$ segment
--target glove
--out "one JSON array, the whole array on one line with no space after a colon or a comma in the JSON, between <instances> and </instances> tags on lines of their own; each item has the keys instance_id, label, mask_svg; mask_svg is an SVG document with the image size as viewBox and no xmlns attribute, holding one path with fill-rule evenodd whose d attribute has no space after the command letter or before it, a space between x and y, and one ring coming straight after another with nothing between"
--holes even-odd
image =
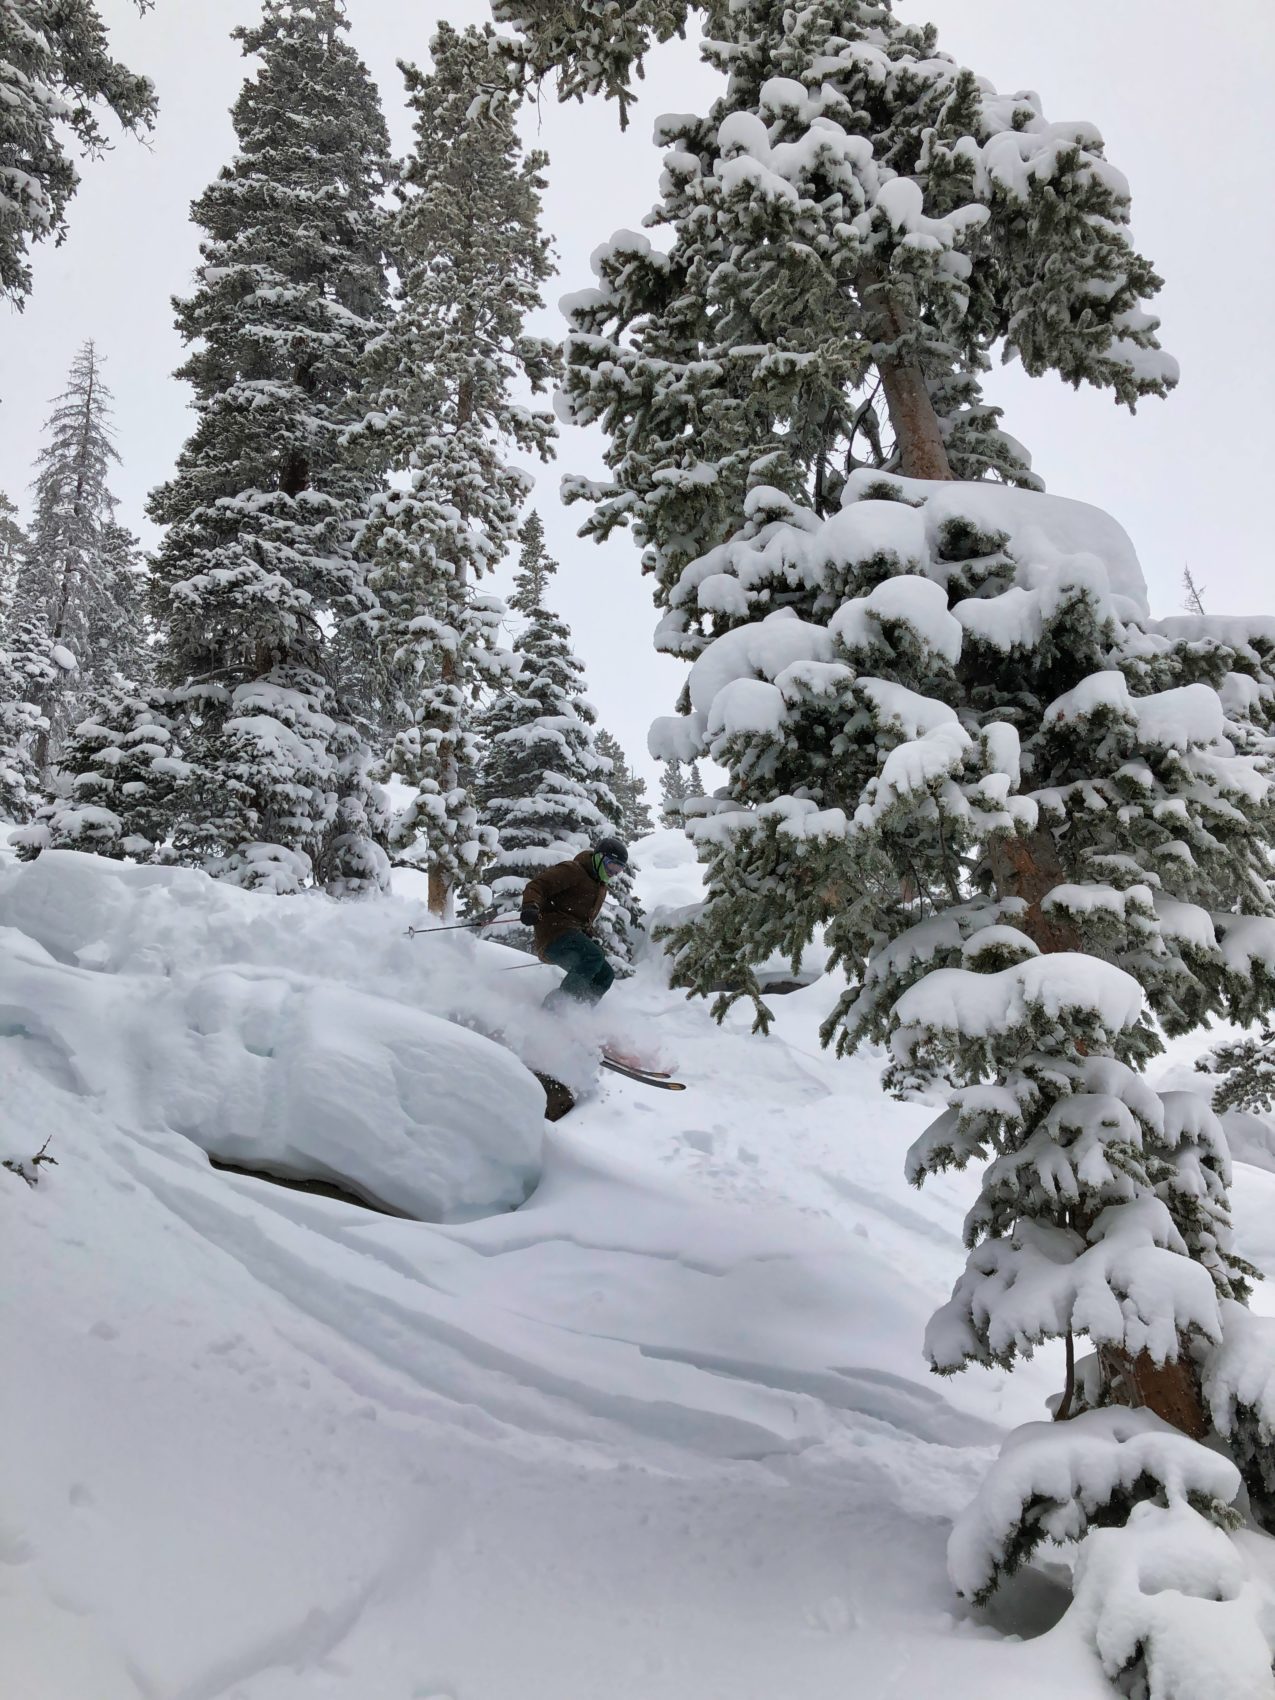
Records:
<instances>
[{"instance_id":1,"label":"glove","mask_svg":"<svg viewBox=\"0 0 1275 1700\"><path fill-rule=\"evenodd\" d=\"M540 913L539 906L533 903L523 905L519 917L520 923L525 926L532 927L537 923Z\"/></svg>"}]
</instances>

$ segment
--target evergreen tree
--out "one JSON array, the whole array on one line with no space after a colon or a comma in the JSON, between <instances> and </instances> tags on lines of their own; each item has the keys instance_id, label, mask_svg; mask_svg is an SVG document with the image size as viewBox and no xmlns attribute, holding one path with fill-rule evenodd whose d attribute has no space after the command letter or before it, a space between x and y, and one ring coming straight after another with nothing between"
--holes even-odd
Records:
<instances>
[{"instance_id":1,"label":"evergreen tree","mask_svg":"<svg viewBox=\"0 0 1275 1700\"><path fill-rule=\"evenodd\" d=\"M694 660L680 715L660 726L652 746L665 761L713 756L729 783L691 825L708 865L709 903L673 935L674 981L701 993L725 982L769 1020L749 966L778 951L798 962L819 926L849 984L823 1035L840 1050L885 1042L895 1093L949 1092L949 1107L909 1155L912 1179L979 1161L983 1186L967 1221L968 1266L926 1337L934 1368L1011 1364L1044 1341L1088 1336L1095 1355L1071 1367L1039 1475L1008 1462L951 1553L958 1586L981 1598L1048 1533L1122 1522L1137 1500L1179 1505L1196 1556L1212 1553L1202 1515L1231 1527L1238 1474L1195 1440L1229 1446L1256 1507L1273 1503L1271 1396L1241 1378L1249 1270L1231 1242L1226 1141L1202 1099L1148 1089L1140 1070L1161 1042L1217 1015L1250 1023L1275 1002L1275 920L1265 848L1273 825L1269 719L1275 650L1261 629L1205 620L1155 625L1129 541L1103 515L1029 491L949 480L1013 466L958 435L941 395L973 396L981 359L998 343L1031 370L1106 385L1128 405L1174 381L1140 302L1159 282L1128 244L1128 194L1090 126L1049 126L1032 97L1000 98L877 4L707 5L706 55L730 70L729 89L707 120L674 119L657 223L671 225L668 253L623 234L596 255L599 287L572 302L566 388L575 421L605 424L613 483L574 490L600 503L591 530L635 524L664 609L659 646ZM648 39L684 22L688 8L648 0L623 10L584 0L570 11L511 0L536 68L564 59L567 91L622 90ZM881 384L899 453L855 455L864 396ZM1136 1686L1159 1654L1154 1633L1130 1648L1128 1677ZM969 1528L994 1528L978 1567L960 1561Z\"/></svg>"},{"instance_id":2,"label":"evergreen tree","mask_svg":"<svg viewBox=\"0 0 1275 1700\"><path fill-rule=\"evenodd\" d=\"M689 801L703 799L706 793L697 760L686 766L674 758L664 761L661 779L661 820L666 827L675 828L683 826L686 816L686 805Z\"/></svg>"},{"instance_id":3,"label":"evergreen tree","mask_svg":"<svg viewBox=\"0 0 1275 1700\"><path fill-rule=\"evenodd\" d=\"M554 346L525 332L549 272L548 245L538 226L545 155L521 149L512 103L492 90L492 32L441 25L432 42L433 70L403 67L417 134L391 239L400 278L400 312L370 352L371 408L358 436L369 460L409 480L378 497L367 529L390 679L391 765L418 793L395 827L393 843L401 857L429 862L429 907L440 915L475 885L493 843L480 824L466 774L477 767L473 707L480 688L501 678L508 661L495 646L501 606L475 588L514 541L529 479L505 458L506 443L547 457L554 428L550 415L513 398L515 380L541 391L554 372Z\"/></svg>"},{"instance_id":4,"label":"evergreen tree","mask_svg":"<svg viewBox=\"0 0 1275 1700\"><path fill-rule=\"evenodd\" d=\"M147 577L139 539L126 527L112 519L103 525L100 546L104 582L110 587L114 616L105 637L104 658L110 669L109 675L92 681L101 688L110 688L120 676L136 681L148 682L153 671L153 657L150 648L146 605Z\"/></svg>"},{"instance_id":5,"label":"evergreen tree","mask_svg":"<svg viewBox=\"0 0 1275 1700\"><path fill-rule=\"evenodd\" d=\"M661 775L661 822L667 828L677 829L683 824L682 806L689 794L687 778L683 765L675 759L670 759L663 764Z\"/></svg>"},{"instance_id":6,"label":"evergreen tree","mask_svg":"<svg viewBox=\"0 0 1275 1700\"><path fill-rule=\"evenodd\" d=\"M116 502L108 484L111 468L119 462L110 427L110 393L103 380L101 361L91 341L84 344L70 367L66 390L56 399L36 465L33 521L17 574L11 623L27 632L23 652L57 656L58 666L39 668L45 682L38 704L46 723L35 744L35 759L42 772L50 767L89 693L107 680L112 669L133 659L141 629L142 580L128 568L128 549L136 544L114 519Z\"/></svg>"},{"instance_id":7,"label":"evergreen tree","mask_svg":"<svg viewBox=\"0 0 1275 1700\"><path fill-rule=\"evenodd\" d=\"M29 540L19 520L17 506L0 490L0 636L6 632L14 600L19 566L29 547Z\"/></svg>"},{"instance_id":8,"label":"evergreen tree","mask_svg":"<svg viewBox=\"0 0 1275 1700\"><path fill-rule=\"evenodd\" d=\"M1202 598L1202 587L1198 585L1188 565L1183 571L1183 607L1190 613L1203 616L1206 612Z\"/></svg>"},{"instance_id":9,"label":"evergreen tree","mask_svg":"<svg viewBox=\"0 0 1275 1700\"><path fill-rule=\"evenodd\" d=\"M758 584L773 558L802 563L832 612L818 623L784 612L716 639L693 666L690 713L663 730L682 750L693 731L732 776L727 795L690 825L708 863L708 913L673 932L674 981L702 993L724 982L755 998L760 1026L770 1019L748 965L779 951L796 963L819 927L849 983L822 1036L843 1052L870 1041L889 1047L886 1087L905 1097L947 1090L950 1104L907 1157L915 1184L950 1167L982 1166L982 1189L966 1221L967 1267L927 1332L926 1353L940 1374L975 1364L1007 1368L1045 1341L1088 1336L1095 1355L1072 1368L1057 1414L1072 1419L1119 1404L1144 1409L1196 1439L1223 1436L1259 1503L1270 1506L1275 1412L1260 1401L1239 1422L1215 1366L1226 1363L1252 1271L1232 1244L1226 1138L1202 1097L1150 1090L1141 1073L1166 1034L1180 1035L1216 1017L1248 1023L1275 1003L1275 923L1266 850L1274 824L1268 754L1275 648L1259 629L1240 642L1239 623L1192 621L1186 635L1148 620L1126 540L1090 510L1027 493L864 479L836 518L760 535L739 573ZM1132 1479L1089 1450L1081 1511L1057 1515L1075 1537L1092 1521L1122 1523L1131 1502L1177 1492L1150 1462ZM990 1592L1048 1530L1030 1491L1037 1477L968 1591ZM1119 1449L1120 1435L1088 1425L1091 1440Z\"/></svg>"},{"instance_id":10,"label":"evergreen tree","mask_svg":"<svg viewBox=\"0 0 1275 1700\"><path fill-rule=\"evenodd\" d=\"M176 740L177 722L157 705L154 691L144 691L121 676L100 692L69 738L63 756L65 774L72 776L66 793L39 807L30 823L10 836L21 860L32 860L47 848L84 850L115 858L151 862L172 859L166 844L180 790L191 775Z\"/></svg>"},{"instance_id":11,"label":"evergreen tree","mask_svg":"<svg viewBox=\"0 0 1275 1700\"><path fill-rule=\"evenodd\" d=\"M619 808L619 816L612 824L613 828L627 844L650 834L654 829L650 806L646 799L647 784L633 772L618 740L604 729L599 729L595 739L596 750L610 765L609 786Z\"/></svg>"},{"instance_id":12,"label":"evergreen tree","mask_svg":"<svg viewBox=\"0 0 1275 1700\"><path fill-rule=\"evenodd\" d=\"M47 638L27 625L19 622L0 646L0 818L21 822L29 821L43 801L43 781L37 752L48 732L48 722L39 704L53 693L59 673Z\"/></svg>"},{"instance_id":13,"label":"evergreen tree","mask_svg":"<svg viewBox=\"0 0 1275 1700\"><path fill-rule=\"evenodd\" d=\"M571 649L570 630L548 607L546 591L557 565L545 551L542 521L533 511L522 530L522 552L510 608L526 621L513 646L521 668L493 700L478 729L485 753L476 797L481 820L498 834L499 844L487 876L496 913L517 914L526 883L543 869L578 853L621 825L622 809L613 789L610 765L595 743L595 711L586 698L584 668ZM621 966L629 961L631 910L619 882L613 882L615 900L598 925L603 944ZM496 937L521 950L530 947L530 929L505 925Z\"/></svg>"},{"instance_id":14,"label":"evergreen tree","mask_svg":"<svg viewBox=\"0 0 1275 1700\"><path fill-rule=\"evenodd\" d=\"M61 748L53 798L36 809L26 808L30 821L10 837L21 859L32 860L47 848L72 848L139 860L168 859L165 841L179 784L190 774L173 739L174 723L156 702L152 682L153 665L144 615L144 572L138 538L112 519L103 524L96 549L103 584L111 590L100 625L100 655L86 689L77 675L57 700L71 728ZM27 661L36 656L28 627ZM57 653L47 638L43 640L50 653ZM73 690L73 707L64 708Z\"/></svg>"},{"instance_id":15,"label":"evergreen tree","mask_svg":"<svg viewBox=\"0 0 1275 1700\"><path fill-rule=\"evenodd\" d=\"M1197 1061L1196 1068L1201 1072L1218 1077L1212 1100L1214 1109L1220 1112L1231 1110L1270 1113L1275 1107L1275 1025L1265 1021L1256 1035L1219 1044Z\"/></svg>"},{"instance_id":16,"label":"evergreen tree","mask_svg":"<svg viewBox=\"0 0 1275 1700\"><path fill-rule=\"evenodd\" d=\"M568 480L566 494L598 504L584 530L602 538L618 525L634 526L666 611L659 647L692 657L709 633L755 617L751 589L708 551L728 544L771 490L823 517L837 510L849 472L867 465L928 477L995 477L1033 484L1025 458L978 396L978 378L995 347L1036 371L1106 386L1128 406L1173 384L1177 367L1157 349L1156 323L1139 304L1160 282L1128 242L1129 194L1091 125L1051 125L1030 96L1003 97L937 51L932 30L907 28L869 0L826 0L798 8L753 0L709 6L705 56L730 74L726 91L707 116L664 120L658 134L667 151L661 200L645 222L668 233L668 251L625 231L594 253L597 287L571 298L564 391L575 423L602 422L610 440L610 484ZM562 40L569 80L593 55ZM533 49L553 47L552 8ZM641 6L616 31L640 27ZM599 30L615 11L596 8Z\"/></svg>"},{"instance_id":17,"label":"evergreen tree","mask_svg":"<svg viewBox=\"0 0 1275 1700\"><path fill-rule=\"evenodd\" d=\"M633 773L620 745L608 732L600 729L594 743L602 761L611 763L606 784L616 812L608 817L609 829L624 841L630 852L628 864L610 880L609 901L600 918L599 929L617 974L624 975L629 971L645 928L645 913L636 895L635 882L640 866L633 853L634 841L651 833L654 827L644 781ZM609 802L604 796L598 802L605 815Z\"/></svg>"},{"instance_id":18,"label":"evergreen tree","mask_svg":"<svg viewBox=\"0 0 1275 1700\"><path fill-rule=\"evenodd\" d=\"M20 308L31 287L29 244L52 236L60 242L66 231L66 207L80 180L63 138L68 129L83 153L100 154L108 145L96 113L105 106L127 132L151 128L156 102L151 83L110 58L106 28L92 0L5 0L0 7L0 296ZM137 0L139 10L147 9L152 0Z\"/></svg>"},{"instance_id":19,"label":"evergreen tree","mask_svg":"<svg viewBox=\"0 0 1275 1700\"><path fill-rule=\"evenodd\" d=\"M375 86L345 37L348 26L339 0L266 0L260 24L233 33L258 64L233 107L236 157L194 204L193 217L206 233L193 295L176 303L178 329L194 349L179 374L193 385L198 422L171 480L151 496L150 515L168 528L152 570L162 710L179 714L178 737L191 773L173 802L177 854L237 883L290 891L314 878L338 895L376 889L387 882L380 795L369 779L372 756L337 671L340 627L365 617L372 603L354 541L373 484L343 444L367 340L383 328L387 308L379 198L388 177L388 138Z\"/></svg>"}]
</instances>

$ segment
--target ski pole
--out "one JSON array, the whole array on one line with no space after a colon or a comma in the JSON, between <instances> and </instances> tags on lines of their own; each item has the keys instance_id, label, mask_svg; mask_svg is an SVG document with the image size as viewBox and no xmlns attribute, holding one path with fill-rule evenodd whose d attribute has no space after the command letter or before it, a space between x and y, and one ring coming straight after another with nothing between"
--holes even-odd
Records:
<instances>
[{"instance_id":1,"label":"ski pole","mask_svg":"<svg viewBox=\"0 0 1275 1700\"><path fill-rule=\"evenodd\" d=\"M440 927L425 927L417 928L409 926L404 935L410 937L455 930L464 930L514 922L519 919L515 914L498 917L482 919L464 923L451 924Z\"/></svg>"}]
</instances>

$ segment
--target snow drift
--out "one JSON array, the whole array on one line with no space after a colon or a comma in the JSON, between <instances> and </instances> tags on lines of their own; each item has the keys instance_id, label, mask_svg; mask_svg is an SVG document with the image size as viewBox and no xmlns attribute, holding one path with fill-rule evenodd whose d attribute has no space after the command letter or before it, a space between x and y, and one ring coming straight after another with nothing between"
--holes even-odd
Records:
<instances>
[{"instance_id":1,"label":"snow drift","mask_svg":"<svg viewBox=\"0 0 1275 1700\"><path fill-rule=\"evenodd\" d=\"M404 939L420 909L400 897L350 905L239 892L192 873L126 867L69 852L0 871L0 1157L28 1158L49 1133L58 1163L33 1186L0 1172L7 1282L0 1284L1 1419L0 1628L7 1682L23 1700L311 1700L326 1693L391 1700L762 1700L898 1693L972 1700L1012 1691L1045 1700L1110 1700L1090 1621L1070 1611L1069 1572L1052 1552L1011 1584L989 1618L959 1603L945 1570L947 1536L1010 1426L1040 1416L1061 1375L1048 1353L1011 1376L973 1370L957 1384L934 1381L920 1356L926 1318L951 1284L972 1186L958 1175L909 1191L901 1161L930 1111L880 1099L877 1059L833 1063L815 1039L836 989L822 980L779 1001L774 1039L722 1028L668 987L654 957L611 996L614 1028L665 1050L691 1084L674 1099L607 1076L566 1123L544 1132L537 1086L514 1055L457 1024L479 1019L527 1057L580 1058L537 1014L551 972L460 934ZM203 1144L237 1102L236 1130L307 1166L324 1160L400 1207L485 1195L493 1214L453 1224L407 1222L210 1168ZM1275 1177L1245 1169L1235 1189L1245 1243L1269 1252ZM681 840L659 835L644 899L678 903L697 894ZM413 1068L463 1063L446 1101ZM1181 1590L1157 1573L1151 1610L1173 1612ZM1249 1362L1218 1368L1237 1401L1247 1397ZM1084 1610L1105 1573L1094 1558Z\"/></svg>"},{"instance_id":2,"label":"snow drift","mask_svg":"<svg viewBox=\"0 0 1275 1700\"><path fill-rule=\"evenodd\" d=\"M413 1006L391 972L383 975L383 995L324 978L306 958L315 923L340 917L323 899L281 899L278 914L264 913L246 894L189 870L127 866L64 850L0 872L0 925L14 930L0 972L0 1004L7 1032L25 1040L50 1091L119 1105L138 1133L173 1131L220 1160L278 1175L335 1182L379 1205L428 1220L455 1220L515 1206L527 1196L538 1174L544 1107L543 1089L506 1047Z\"/></svg>"}]
</instances>

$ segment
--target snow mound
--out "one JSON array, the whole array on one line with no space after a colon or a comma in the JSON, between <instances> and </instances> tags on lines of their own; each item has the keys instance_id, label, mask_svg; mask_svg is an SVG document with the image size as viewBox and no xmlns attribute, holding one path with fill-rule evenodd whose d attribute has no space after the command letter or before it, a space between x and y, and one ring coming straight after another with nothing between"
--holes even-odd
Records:
<instances>
[{"instance_id":1,"label":"snow mound","mask_svg":"<svg viewBox=\"0 0 1275 1700\"><path fill-rule=\"evenodd\" d=\"M127 1106L132 1127L181 1134L219 1160L285 1177L335 1182L375 1203L424 1220L455 1221L514 1207L527 1196L539 1173L545 1095L533 1076L507 1049L482 1036L394 998L331 981L297 966L307 939L343 914L321 898L271 903L186 870L129 867L73 852L55 852L0 874L0 926L11 928L0 990L4 1028L18 1039L13 1066L18 1075L32 1071L61 1089L64 1116L75 1115L75 1099L96 1098ZM209 944L237 941L255 929L260 961L208 967Z\"/></svg>"},{"instance_id":2,"label":"snow mound","mask_svg":"<svg viewBox=\"0 0 1275 1700\"><path fill-rule=\"evenodd\" d=\"M1004 1552L1018 1548L1029 1550L1043 1538L1062 1543L1081 1539L1120 1496L1150 1497L1150 1490L1138 1491L1140 1482L1162 1483L1173 1500L1185 1502L1188 1496L1228 1504L1240 1491L1240 1471L1227 1459L1197 1443L1148 1411L1107 1408L1083 1412L1062 1423L1041 1422L1024 1425L1008 1437L975 1500L956 1519L948 1547L949 1574L958 1593L981 1599L995 1583Z\"/></svg>"},{"instance_id":3,"label":"snow mound","mask_svg":"<svg viewBox=\"0 0 1275 1700\"><path fill-rule=\"evenodd\" d=\"M837 989L829 977L776 1001L775 1035L764 1040L733 1014L721 1026L668 986L658 951L606 1000L614 1033L663 1054L689 1088L671 1095L596 1073L571 1119L545 1131L537 1189L524 1205L467 1222L407 1222L211 1167L184 1127L238 1095L275 1138L340 1138L343 1175L356 1149L407 1127L416 1186L430 1157L408 1111L443 1118L436 1076L406 1081L445 1042L480 1076L467 1110L474 1139L489 1139L492 1096L531 1089L514 1058L566 1071L586 1053L537 1008L555 972L462 932L403 937L424 916L404 894L346 903L242 892L194 875L57 852L0 877L0 1157L30 1158L50 1131L57 1160L33 1185L0 1171L5 1258L22 1279L0 1283L5 1448L0 1456L0 1635L9 1690L27 1700L362 1700L702 1700L844 1700L845 1694L1111 1700L1089 1624L1067 1608L1066 1560L1017 1577L998 1628L954 1600L943 1559L950 1522L972 1496L1006 1427L1038 1416L1062 1381L1061 1352L1048 1346L1019 1370L934 1381L921 1358L925 1320L949 1289L975 1187L967 1174L935 1176L918 1196L899 1173L901 1153L931 1117L927 1106L882 1099L875 1058L832 1060L817 1041ZM641 901L700 890L694 846L663 831L637 845ZM1214 1384L1243 1421L1261 1340L1216 1368ZM1275 1177L1245 1170L1245 1244L1275 1215ZM282 1121L283 1070L309 1107ZM388 1143L369 1187L393 1187ZM464 1033L457 1022L502 1035L507 1051ZM1179 1602L1124 1593L1139 1613ZM1231 1537L1256 1568L1258 1536Z\"/></svg>"},{"instance_id":4,"label":"snow mound","mask_svg":"<svg viewBox=\"0 0 1275 1700\"><path fill-rule=\"evenodd\" d=\"M1224 1112L1220 1118L1233 1160L1275 1173L1275 1127L1269 1117L1245 1111Z\"/></svg>"},{"instance_id":5,"label":"snow mound","mask_svg":"<svg viewBox=\"0 0 1275 1700\"><path fill-rule=\"evenodd\" d=\"M651 927L670 920L675 912L681 912L703 900L703 880L696 845L682 829L661 828L630 846L633 859L640 871L639 887Z\"/></svg>"},{"instance_id":6,"label":"snow mound","mask_svg":"<svg viewBox=\"0 0 1275 1700\"><path fill-rule=\"evenodd\" d=\"M1244 1561L1247 1542L1236 1541L1179 1499L1164 1507L1147 1503L1136 1506L1126 1527L1092 1530L1081 1550L1075 1572L1077 1628L1091 1641L1107 1675L1115 1681L1133 1671L1143 1680L1134 1691L1154 1700L1270 1700L1275 1691L1272 1663L1275 1640L1275 1595L1252 1576Z\"/></svg>"}]
</instances>

